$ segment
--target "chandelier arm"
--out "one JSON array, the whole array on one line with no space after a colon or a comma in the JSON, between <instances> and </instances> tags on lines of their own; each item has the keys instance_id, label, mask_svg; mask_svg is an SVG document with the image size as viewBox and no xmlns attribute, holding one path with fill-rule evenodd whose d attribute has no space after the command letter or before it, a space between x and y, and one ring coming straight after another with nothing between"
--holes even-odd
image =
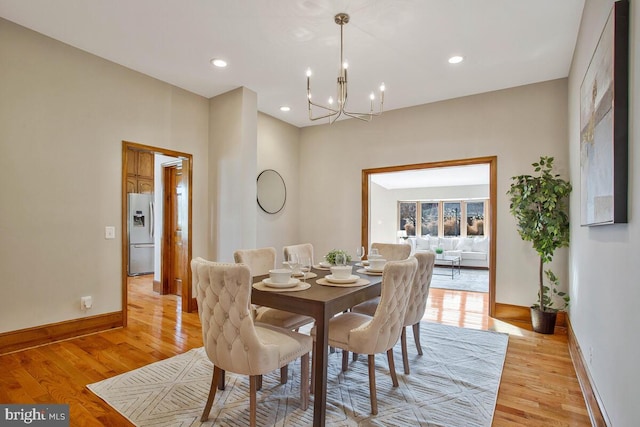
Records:
<instances>
[{"instance_id":1,"label":"chandelier arm","mask_svg":"<svg viewBox=\"0 0 640 427\"><path fill-rule=\"evenodd\" d=\"M345 111L344 114L349 117L364 121L369 122L372 120L372 115L367 114L353 113L349 113Z\"/></svg>"},{"instance_id":2,"label":"chandelier arm","mask_svg":"<svg viewBox=\"0 0 640 427\"><path fill-rule=\"evenodd\" d=\"M308 102L309 108L308 107L309 115L309 119L313 121L314 121L341 114L340 113L340 111L332 109L322 105L316 104L309 100ZM313 117L313 115L312 106L326 110L330 112L326 114L321 116L315 117Z\"/></svg>"}]
</instances>

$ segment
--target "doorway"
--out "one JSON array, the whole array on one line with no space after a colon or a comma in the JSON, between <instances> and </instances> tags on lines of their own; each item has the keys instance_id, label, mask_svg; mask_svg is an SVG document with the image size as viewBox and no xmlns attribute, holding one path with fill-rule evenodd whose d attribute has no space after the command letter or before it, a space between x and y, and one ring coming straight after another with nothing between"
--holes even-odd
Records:
<instances>
[{"instance_id":1,"label":"doorway","mask_svg":"<svg viewBox=\"0 0 640 427\"><path fill-rule=\"evenodd\" d=\"M191 190L193 158L191 154L131 142L123 141L122 150L122 276L122 297L123 325L127 325L128 295L128 268L129 256L128 231L128 193L131 193L131 173L133 160L128 154L133 150L147 153L158 154L175 158L175 162L170 166L174 168L174 183L181 193L172 195L178 213L175 220L179 222L179 229L178 238L173 235L171 243L180 247L180 254L178 258L181 263L179 267L181 273L174 274L174 285L179 286L173 293L181 295L181 311L190 312L196 308L192 295L191 274L187 260L192 258L192 233L191 229L192 217L192 194ZM160 288L169 290L169 277L165 271L166 264L174 264L173 259L168 262L167 253L172 253L169 249L163 225L163 237L160 243L160 267L156 266L155 269L160 271ZM161 183L160 188L164 189L165 185ZM161 205L165 206L165 201L163 200ZM166 193L162 197L166 200ZM180 244L176 243L179 238ZM179 281L175 280L177 276Z\"/></svg>"},{"instance_id":2,"label":"doorway","mask_svg":"<svg viewBox=\"0 0 640 427\"><path fill-rule=\"evenodd\" d=\"M170 294L182 296L182 286L186 279L187 259L185 243L185 227L187 211L183 170L181 161L162 165L163 183L164 216L163 221L163 243L161 252L163 261L162 266L162 294Z\"/></svg>"},{"instance_id":3,"label":"doorway","mask_svg":"<svg viewBox=\"0 0 640 427\"><path fill-rule=\"evenodd\" d=\"M392 172L408 172L436 168L449 168L458 166L489 165L489 198L488 203L489 267L489 302L488 306L489 316L494 316L495 310L495 297L496 237L497 183L497 156L486 157L418 164L394 166L362 170L362 215L361 244L365 247L369 247L370 234L371 230L370 219L371 188L372 176Z\"/></svg>"}]
</instances>

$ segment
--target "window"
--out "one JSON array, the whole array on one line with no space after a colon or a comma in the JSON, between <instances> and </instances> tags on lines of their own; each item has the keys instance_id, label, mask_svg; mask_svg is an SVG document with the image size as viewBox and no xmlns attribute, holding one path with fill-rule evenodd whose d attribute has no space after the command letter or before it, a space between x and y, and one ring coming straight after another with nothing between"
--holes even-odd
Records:
<instances>
[{"instance_id":1,"label":"window","mask_svg":"<svg viewBox=\"0 0 640 427\"><path fill-rule=\"evenodd\" d=\"M475 236L484 236L487 232L485 224L486 209L488 205L487 200L462 200L458 201L398 201L399 231L406 231L406 236L422 235L454 237Z\"/></svg>"},{"instance_id":2,"label":"window","mask_svg":"<svg viewBox=\"0 0 640 427\"><path fill-rule=\"evenodd\" d=\"M443 236L454 237L460 236L461 230L460 222L461 214L461 202L444 202L443 221Z\"/></svg>"},{"instance_id":3,"label":"window","mask_svg":"<svg viewBox=\"0 0 640 427\"><path fill-rule=\"evenodd\" d=\"M399 202L399 222L400 228L398 229L406 231L407 236L416 236L416 226L417 222L416 220L417 204L419 203L415 202Z\"/></svg>"},{"instance_id":4,"label":"window","mask_svg":"<svg viewBox=\"0 0 640 427\"><path fill-rule=\"evenodd\" d=\"M484 236L484 210L485 202L466 202L466 222L467 236Z\"/></svg>"},{"instance_id":5,"label":"window","mask_svg":"<svg viewBox=\"0 0 640 427\"><path fill-rule=\"evenodd\" d=\"M420 202L421 208L421 212L420 235L427 235L438 236L438 228L439 218L438 211L439 203L435 202Z\"/></svg>"}]
</instances>

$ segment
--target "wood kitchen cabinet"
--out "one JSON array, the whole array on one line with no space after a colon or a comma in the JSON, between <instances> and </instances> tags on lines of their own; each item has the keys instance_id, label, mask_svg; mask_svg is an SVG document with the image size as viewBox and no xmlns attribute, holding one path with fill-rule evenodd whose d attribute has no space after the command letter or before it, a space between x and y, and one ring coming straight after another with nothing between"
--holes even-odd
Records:
<instances>
[{"instance_id":1,"label":"wood kitchen cabinet","mask_svg":"<svg viewBox=\"0 0 640 427\"><path fill-rule=\"evenodd\" d=\"M140 151L129 148L127 151L127 193L133 193L154 194L154 153L147 151Z\"/></svg>"}]
</instances>

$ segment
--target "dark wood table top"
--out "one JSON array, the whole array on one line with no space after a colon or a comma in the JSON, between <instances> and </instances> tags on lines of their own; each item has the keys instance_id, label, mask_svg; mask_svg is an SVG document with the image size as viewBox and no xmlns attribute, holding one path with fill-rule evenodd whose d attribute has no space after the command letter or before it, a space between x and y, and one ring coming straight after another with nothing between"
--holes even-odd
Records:
<instances>
[{"instance_id":1,"label":"dark wood table top","mask_svg":"<svg viewBox=\"0 0 640 427\"><path fill-rule=\"evenodd\" d=\"M376 296L380 295L382 276L372 276L356 272L359 267L354 267L352 274L356 275L369 281L368 285L345 287L320 285L315 282L329 274L330 270L311 269L318 276L306 281L312 285L309 289L301 291L278 292L274 291L263 291L256 289L252 289L252 303L304 314L309 313L308 307L321 305L330 306L336 311L330 314L335 314ZM253 283L258 282L268 277L268 275L254 277Z\"/></svg>"}]
</instances>

